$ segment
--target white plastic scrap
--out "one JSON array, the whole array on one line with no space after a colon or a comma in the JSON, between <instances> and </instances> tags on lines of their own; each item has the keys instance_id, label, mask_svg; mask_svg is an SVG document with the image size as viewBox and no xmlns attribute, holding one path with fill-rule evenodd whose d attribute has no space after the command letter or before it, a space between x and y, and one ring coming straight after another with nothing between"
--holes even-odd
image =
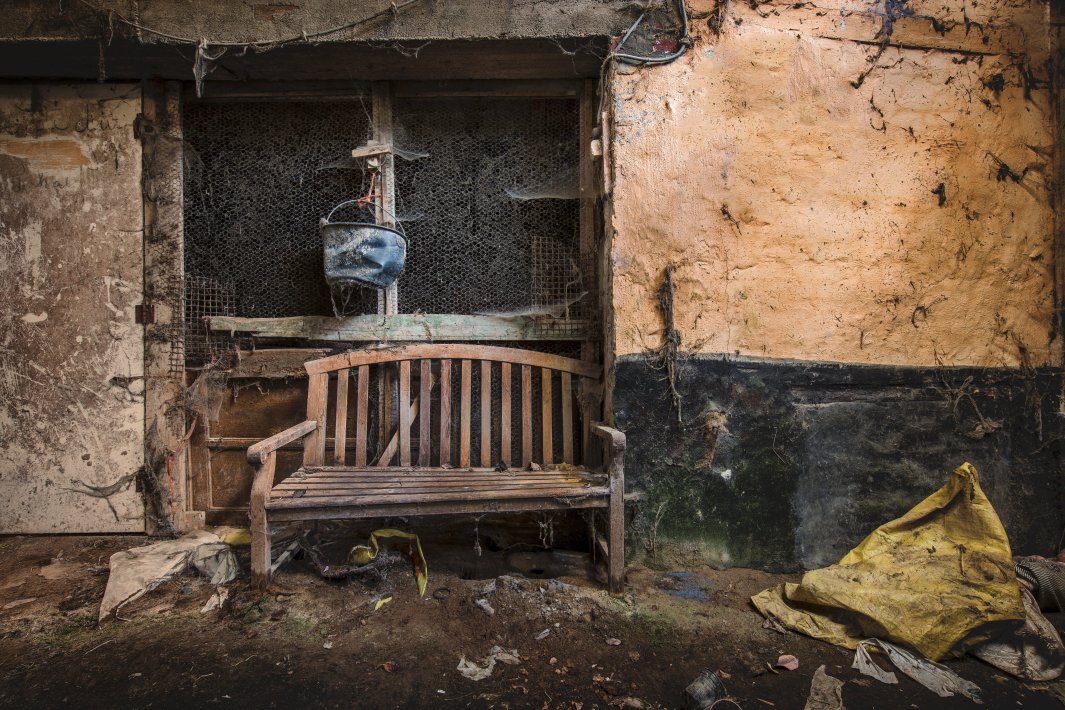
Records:
<instances>
[{"instance_id":1,"label":"white plastic scrap","mask_svg":"<svg viewBox=\"0 0 1065 710\"><path fill-rule=\"evenodd\" d=\"M491 648L488 655L479 662L467 660L464 655L460 657L456 670L465 677L474 681L480 681L490 677L498 661L508 665L517 665L521 662L516 650L507 650L497 645Z\"/></svg>"},{"instance_id":2,"label":"white plastic scrap","mask_svg":"<svg viewBox=\"0 0 1065 710\"><path fill-rule=\"evenodd\" d=\"M190 562L200 573L209 578L212 584L219 585L227 583L237 577L239 572L239 565L230 546L223 542L201 544L195 549Z\"/></svg>"},{"instance_id":3,"label":"white plastic scrap","mask_svg":"<svg viewBox=\"0 0 1065 710\"><path fill-rule=\"evenodd\" d=\"M821 665L815 672L812 680L810 693L803 710L843 710L842 695L843 681L827 674L825 665Z\"/></svg>"},{"instance_id":4,"label":"white plastic scrap","mask_svg":"<svg viewBox=\"0 0 1065 710\"><path fill-rule=\"evenodd\" d=\"M207 601L201 610L201 613L206 613L215 609L221 608L224 603L228 598L229 594L229 589L224 587L217 587L215 591Z\"/></svg>"},{"instance_id":5,"label":"white plastic scrap","mask_svg":"<svg viewBox=\"0 0 1065 710\"><path fill-rule=\"evenodd\" d=\"M215 534L205 531L193 531L178 539L168 540L114 553L110 559L110 573L98 616L101 621L120 610L122 606L150 591L187 567L196 550L202 546L207 546L214 551L206 557L213 557L219 552L213 547L220 544L228 549ZM217 568L228 567L228 563Z\"/></svg>"},{"instance_id":6,"label":"white plastic scrap","mask_svg":"<svg viewBox=\"0 0 1065 710\"><path fill-rule=\"evenodd\" d=\"M872 659L866 647L877 646L885 653L896 668L940 697L948 697L958 693L978 704L982 704L981 691L977 685L962 678L946 667L919 656L910 651L885 641L877 639L867 639L858 644L852 667L864 674L889 684L898 683L894 673L884 671Z\"/></svg>"}]
</instances>

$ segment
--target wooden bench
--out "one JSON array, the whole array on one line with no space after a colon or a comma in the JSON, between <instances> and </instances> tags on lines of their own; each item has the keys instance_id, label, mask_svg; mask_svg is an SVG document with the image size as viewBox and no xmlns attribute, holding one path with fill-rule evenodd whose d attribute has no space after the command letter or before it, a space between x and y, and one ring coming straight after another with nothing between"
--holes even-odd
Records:
<instances>
[{"instance_id":1,"label":"wooden bench","mask_svg":"<svg viewBox=\"0 0 1065 710\"><path fill-rule=\"evenodd\" d=\"M309 378L306 420L250 447L246 455L255 468L250 504L253 586L261 589L269 585L271 565L270 522L449 514L606 508L608 536L596 532L594 510L590 516L593 551L598 549L606 558L610 591L622 592L624 569L624 434L593 421L600 417L601 367L588 362L528 350L461 344L421 344L349 352L305 363ZM275 483L276 453L282 446L303 439L303 467ZM372 460L371 438L382 453ZM333 449L327 457L327 434L332 433ZM348 439L349 419L354 422L354 441ZM331 391L333 415L328 416Z\"/></svg>"}]
</instances>

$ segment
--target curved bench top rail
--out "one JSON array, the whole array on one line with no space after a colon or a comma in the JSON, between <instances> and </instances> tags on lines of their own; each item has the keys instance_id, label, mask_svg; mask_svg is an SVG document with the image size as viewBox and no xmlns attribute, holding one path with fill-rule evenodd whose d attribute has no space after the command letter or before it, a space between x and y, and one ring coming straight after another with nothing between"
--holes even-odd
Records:
<instances>
[{"instance_id":1,"label":"curved bench top rail","mask_svg":"<svg viewBox=\"0 0 1065 710\"><path fill-rule=\"evenodd\" d=\"M308 374L325 373L341 369L388 362L422 359L449 359L495 361L540 367L590 378L598 379L603 369L598 364L552 354L514 348L468 344L434 344L430 343L351 351L304 363Z\"/></svg>"}]
</instances>

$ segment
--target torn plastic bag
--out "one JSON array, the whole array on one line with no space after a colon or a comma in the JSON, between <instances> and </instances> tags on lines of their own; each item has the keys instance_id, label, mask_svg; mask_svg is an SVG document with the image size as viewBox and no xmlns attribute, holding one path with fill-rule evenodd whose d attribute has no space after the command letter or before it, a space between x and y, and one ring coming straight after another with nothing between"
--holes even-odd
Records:
<instances>
[{"instance_id":1,"label":"torn plastic bag","mask_svg":"<svg viewBox=\"0 0 1065 710\"><path fill-rule=\"evenodd\" d=\"M208 578L212 584L218 585L225 584L239 576L239 565L233 552L229 545L223 542L200 544L192 554L191 563L202 575Z\"/></svg>"},{"instance_id":2,"label":"torn plastic bag","mask_svg":"<svg viewBox=\"0 0 1065 710\"><path fill-rule=\"evenodd\" d=\"M100 621L120 611L121 607L155 588L189 565L190 559L201 545L211 547L222 544L216 535L206 531L193 531L180 538L168 540L114 553L110 559L110 571L99 614Z\"/></svg>"},{"instance_id":3,"label":"torn plastic bag","mask_svg":"<svg viewBox=\"0 0 1065 710\"><path fill-rule=\"evenodd\" d=\"M864 674L888 684L897 684L897 679L894 673L885 671L873 661L868 649L876 646L887 655L893 665L906 675L941 697L949 697L958 693L978 704L982 704L981 690L977 685L960 677L951 670L896 645L877 639L867 639L858 644L852 667Z\"/></svg>"},{"instance_id":4,"label":"torn plastic bag","mask_svg":"<svg viewBox=\"0 0 1065 710\"><path fill-rule=\"evenodd\" d=\"M861 639L878 638L904 645L935 661L1018 628L1025 615L1007 536L995 511L981 489L975 468L967 463L957 468L944 486L901 517L878 528L835 565L806 573L799 584L786 583L753 596L752 603L764 616L776 618L785 628L853 650Z\"/></svg>"},{"instance_id":5,"label":"torn plastic bag","mask_svg":"<svg viewBox=\"0 0 1065 710\"><path fill-rule=\"evenodd\" d=\"M991 665L1022 679L1041 682L1057 679L1065 669L1065 648L1055 627L1044 617L1034 596L1027 588L1021 588L1026 612L1026 621L1024 627L1013 634L991 640L970 650L971 654Z\"/></svg>"}]
</instances>

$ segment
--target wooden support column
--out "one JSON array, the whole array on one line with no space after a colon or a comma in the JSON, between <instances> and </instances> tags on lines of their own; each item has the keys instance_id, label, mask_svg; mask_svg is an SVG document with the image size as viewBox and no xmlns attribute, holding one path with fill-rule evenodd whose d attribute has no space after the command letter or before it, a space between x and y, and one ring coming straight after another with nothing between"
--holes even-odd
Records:
<instances>
[{"instance_id":1,"label":"wooden support column","mask_svg":"<svg viewBox=\"0 0 1065 710\"><path fill-rule=\"evenodd\" d=\"M176 530L184 531L204 526L204 513L192 511L193 490L190 484L186 432L193 420L193 415L175 406L184 391L184 347L174 328L183 320L183 170L180 83L148 81L143 84L142 111L135 124L135 131L142 144L142 169L144 288L143 320L145 324L144 353L145 392L145 460L150 475L154 475L160 484L169 487L169 478L173 478L174 496L165 510L148 512L168 517ZM148 514L148 533L159 532ZM161 449L172 453L160 459L157 453ZM198 427L207 425L202 417L196 420ZM206 429L198 429L195 435L200 436Z\"/></svg>"},{"instance_id":2,"label":"wooden support column","mask_svg":"<svg viewBox=\"0 0 1065 710\"><path fill-rule=\"evenodd\" d=\"M372 83L372 104L373 138L376 142L391 147L393 142L392 91L390 82L381 81ZM391 151L379 156L380 166L380 177L377 184L376 205L376 222L395 229L395 201L394 158ZM395 376L391 367L381 367L379 371L378 381L379 401L379 446L384 448L392 430L395 395ZM378 291L378 315L391 316L398 314L398 285L394 283L387 288Z\"/></svg>"},{"instance_id":3,"label":"wooden support column","mask_svg":"<svg viewBox=\"0 0 1065 710\"><path fill-rule=\"evenodd\" d=\"M374 140L391 148L393 144L393 124L392 91L390 82L374 82L372 86L372 111ZM396 228L395 211L395 191L394 156L392 150L379 156L380 164L380 179L378 183L376 218L378 223L391 228ZM380 291L379 311L380 315L394 315L398 313L398 285L394 283L386 289Z\"/></svg>"},{"instance_id":4,"label":"wooden support column","mask_svg":"<svg viewBox=\"0 0 1065 710\"><path fill-rule=\"evenodd\" d=\"M595 294L596 307L600 307L600 300L606 296L597 281L603 276L596 273L597 226L596 222L597 196L597 170L596 159L591 150L594 129L597 124L596 95L596 81L586 79L582 84L579 103L580 141L579 185L580 189L579 217L581 270L596 286L587 290ZM601 420L603 416L600 389L589 387L584 378L580 378L577 392L581 423L580 458L592 465L599 462L590 427L591 422ZM590 362L599 362L601 358L600 340L597 333L592 337L587 337L582 341L581 359Z\"/></svg>"}]
</instances>

